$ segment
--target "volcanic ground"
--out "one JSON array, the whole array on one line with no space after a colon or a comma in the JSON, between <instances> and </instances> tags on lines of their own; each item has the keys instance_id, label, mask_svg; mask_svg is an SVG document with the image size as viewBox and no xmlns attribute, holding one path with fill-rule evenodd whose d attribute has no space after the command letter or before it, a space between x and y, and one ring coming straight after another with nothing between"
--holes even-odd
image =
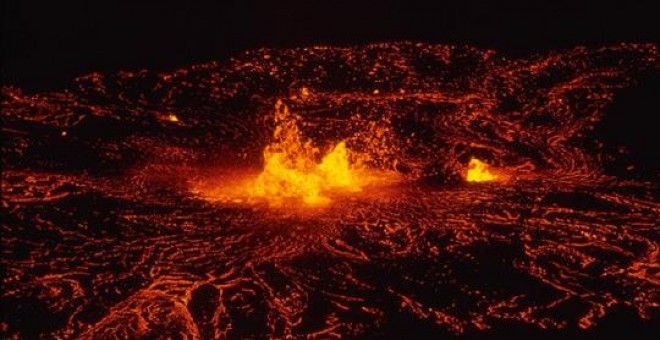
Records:
<instances>
[{"instance_id":1,"label":"volcanic ground","mask_svg":"<svg viewBox=\"0 0 660 340\"><path fill-rule=\"evenodd\" d=\"M505 333L543 334L588 333L612 325L657 330L660 301L660 206L656 143L643 156L611 137L623 118L611 109L620 94L660 72L658 45L629 44L573 49L514 58L479 48L402 42L348 47L318 47L248 51L227 60L190 66L169 72L141 71L83 75L65 89L35 93L8 86L2 87L2 311L0 331L4 337L109 338L301 338L429 336L484 336ZM344 140L349 149L366 157L369 171L393 179L364 187L358 192L329 194L329 203L311 208L295 198L277 206L260 199L245 199L232 188L259 174L264 165L264 150L272 141L278 100L296 114L301 134L321 150ZM467 182L464 174L472 157L507 175L502 181ZM644 119L629 112L629 119Z\"/></svg>"}]
</instances>

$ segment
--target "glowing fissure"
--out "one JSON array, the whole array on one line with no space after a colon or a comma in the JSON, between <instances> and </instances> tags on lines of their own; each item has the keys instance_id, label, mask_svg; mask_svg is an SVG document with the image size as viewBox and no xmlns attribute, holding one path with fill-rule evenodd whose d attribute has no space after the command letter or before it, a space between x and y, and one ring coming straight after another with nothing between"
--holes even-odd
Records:
<instances>
[{"instance_id":1,"label":"glowing fissure","mask_svg":"<svg viewBox=\"0 0 660 340\"><path fill-rule=\"evenodd\" d=\"M314 205L328 203L330 199L323 194L336 189L355 192L360 191L361 187L354 169L355 165L349 161L349 152L344 141L339 142L319 163L315 162L319 154L319 149L313 146L310 140L304 140L298 126L298 116L290 112L287 106L278 100L275 107L275 119L274 142L266 147L264 153L264 169L257 179L251 191L252 196L265 198L276 204L287 198L300 198L307 204Z\"/></svg>"}]
</instances>

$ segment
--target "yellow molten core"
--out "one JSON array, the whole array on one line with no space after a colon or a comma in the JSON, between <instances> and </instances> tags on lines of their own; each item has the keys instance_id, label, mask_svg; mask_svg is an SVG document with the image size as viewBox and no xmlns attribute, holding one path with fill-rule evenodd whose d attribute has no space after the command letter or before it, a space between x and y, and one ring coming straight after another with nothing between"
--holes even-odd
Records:
<instances>
[{"instance_id":1,"label":"yellow molten core","mask_svg":"<svg viewBox=\"0 0 660 340\"><path fill-rule=\"evenodd\" d=\"M349 151L346 146L345 142L340 142L327 154L323 157L320 163L315 162L319 150L311 145L310 141L304 141L297 125L298 117L290 112L288 108L279 100L276 105L274 142L267 146L264 152L264 169L257 179L251 191L253 196L266 198L271 201L280 201L285 198L301 198L306 203L312 205L327 203L329 199L324 195L325 192L337 189L352 191L360 191L361 187L359 179L355 172L349 159Z\"/></svg>"},{"instance_id":2,"label":"yellow molten core","mask_svg":"<svg viewBox=\"0 0 660 340\"><path fill-rule=\"evenodd\" d=\"M486 182L499 180L500 176L492 172L489 165L473 157L469 162L467 172L464 179L468 182Z\"/></svg>"}]
</instances>

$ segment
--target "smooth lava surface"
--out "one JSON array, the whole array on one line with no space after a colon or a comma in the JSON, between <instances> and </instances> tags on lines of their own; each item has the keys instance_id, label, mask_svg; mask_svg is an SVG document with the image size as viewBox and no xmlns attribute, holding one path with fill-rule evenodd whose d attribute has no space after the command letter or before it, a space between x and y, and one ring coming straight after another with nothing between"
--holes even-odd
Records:
<instances>
[{"instance_id":1,"label":"smooth lava surface","mask_svg":"<svg viewBox=\"0 0 660 340\"><path fill-rule=\"evenodd\" d=\"M634 149L614 137L628 119L643 119L634 113L614 111L619 95L660 73L658 45L630 44L574 49L515 58L478 48L401 42L349 47L315 47L278 50L251 50L224 61L190 66L169 72L139 71L89 75L75 79L69 88L33 94L11 86L2 87L2 312L0 330L3 338L55 337L60 338L282 338L487 336L501 334L596 334L614 329L630 332L658 329L660 298L660 204L656 144ZM333 162L348 176L356 171L355 154L370 177L354 190L336 190L317 182L316 196L279 193L290 182L268 180L279 189L254 189L268 157L277 152L284 107L293 115L288 126L310 152L307 162L320 165L325 154L339 152ZM314 179L345 183L319 166Z\"/></svg>"}]
</instances>

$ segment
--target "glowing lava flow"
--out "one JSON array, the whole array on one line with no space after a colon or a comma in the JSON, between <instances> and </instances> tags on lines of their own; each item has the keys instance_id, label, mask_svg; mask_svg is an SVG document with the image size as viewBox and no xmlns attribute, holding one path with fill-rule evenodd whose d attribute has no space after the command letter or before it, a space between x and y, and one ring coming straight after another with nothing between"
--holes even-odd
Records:
<instances>
[{"instance_id":1,"label":"glowing lava flow","mask_svg":"<svg viewBox=\"0 0 660 340\"><path fill-rule=\"evenodd\" d=\"M503 175L497 174L491 170L489 165L473 157L469 162L467 171L464 179L468 182L488 182L495 181L503 179Z\"/></svg>"},{"instance_id":2,"label":"glowing lava flow","mask_svg":"<svg viewBox=\"0 0 660 340\"><path fill-rule=\"evenodd\" d=\"M346 147L345 142L339 142L322 160L318 165L315 161L319 153L318 148L312 146L311 141L303 139L299 130L297 116L291 113L286 105L278 100L275 109L275 119L276 127L274 133L275 142L267 146L264 152L264 170L258 177L251 191L252 196L265 198L278 204L284 198L302 198L305 203L311 205L327 203L329 199L323 196L323 192L336 189L341 189L354 192L361 190L360 182L349 161L349 151Z\"/></svg>"},{"instance_id":3,"label":"glowing lava flow","mask_svg":"<svg viewBox=\"0 0 660 340\"><path fill-rule=\"evenodd\" d=\"M500 338L512 333L536 338L597 336L616 330L653 334L658 325L660 192L651 149L622 151L626 127L643 127L656 107L655 82L645 85L640 80L660 77L660 48L655 45L625 44L600 48L584 47L514 59L490 51L466 47L403 42L347 47L319 47L249 51L223 62L195 65L163 74L150 71L92 74L76 80L70 88L37 93L3 85L0 94L2 128L0 188L0 269L2 273L0 339L62 338L100 339L111 338L416 338L435 337ZM617 107L621 92L643 101Z\"/></svg>"}]
</instances>

